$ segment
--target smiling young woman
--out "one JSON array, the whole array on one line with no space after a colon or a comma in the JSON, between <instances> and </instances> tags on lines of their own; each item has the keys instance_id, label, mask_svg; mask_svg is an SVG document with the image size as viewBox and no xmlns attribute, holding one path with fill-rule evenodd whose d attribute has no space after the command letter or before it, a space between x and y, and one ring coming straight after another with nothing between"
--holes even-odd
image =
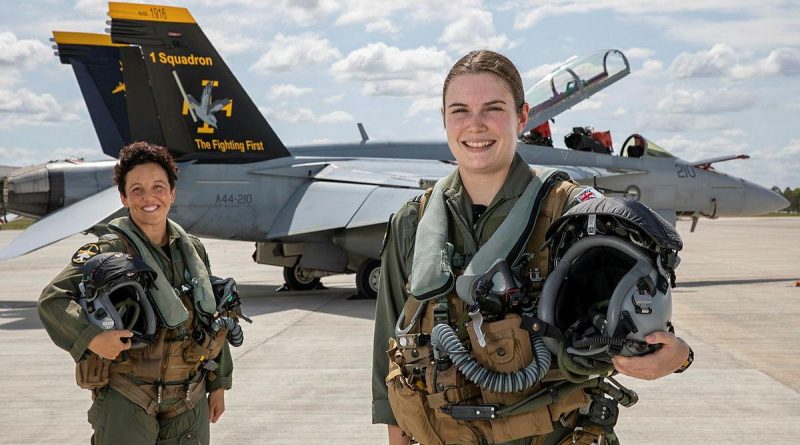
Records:
<instances>
[{"instance_id":1,"label":"smiling young woman","mask_svg":"<svg viewBox=\"0 0 800 445\"><path fill-rule=\"evenodd\" d=\"M518 137L527 123L529 107L525 102L521 77L510 59L491 51L474 51L459 59L446 77L443 87L442 110L448 145L457 162L456 170L419 198L409 201L394 215L389 224L381 259L380 287L376 305L372 385L373 423L387 423L390 445L408 444L411 437L426 445L443 443L525 445L533 443L553 445L575 439L587 444L603 435L608 444L618 443L611 428L590 434L577 427L579 406L588 405L587 395L579 391L533 410L500 418L485 416L489 406L511 405L541 388L535 385L508 395L479 388L446 359L433 365L432 341L436 337L442 355L440 335L433 333L444 323L458 342L464 341L472 358L485 351L490 355L478 359L483 366L493 362L498 369L483 368L488 373L495 373L499 380L519 371L517 360L532 364L530 343L526 332L507 338L499 338L520 327L513 317L483 322L483 330L506 322L505 328L496 327L485 348L478 346L466 321L476 312L448 283L473 264L489 240L499 235L489 254L494 260L507 255L492 251L523 236L500 227L523 197L543 196L541 202L530 200L539 206L526 214L539 216L526 236L530 263L546 276L547 254L540 251L544 235L553 220L584 197L602 195L581 193L586 190L557 172L534 172L516 152ZM651 341L664 344L658 352L642 357L624 357L614 362L620 372L639 378L661 377L679 368L688 354L688 346L669 332L655 332ZM435 274L440 268L450 275L448 281Z\"/></svg>"}]
</instances>

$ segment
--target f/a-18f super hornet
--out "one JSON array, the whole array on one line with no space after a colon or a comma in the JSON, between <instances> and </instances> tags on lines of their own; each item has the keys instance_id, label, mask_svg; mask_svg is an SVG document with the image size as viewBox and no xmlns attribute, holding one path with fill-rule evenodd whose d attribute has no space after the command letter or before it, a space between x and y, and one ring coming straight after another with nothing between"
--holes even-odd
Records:
<instances>
[{"instance_id":1,"label":"f/a-18f super hornet","mask_svg":"<svg viewBox=\"0 0 800 445\"><path fill-rule=\"evenodd\" d=\"M59 58L73 67L104 152L115 158L123 144L136 140L145 140L167 146L179 163L181 178L171 216L189 231L204 237L256 241L255 261L284 267L287 284L294 289L311 288L326 274L355 272L359 292L373 296L377 290L380 244L389 214L454 168L452 156L445 142L370 142L362 128L362 141L352 144L328 144L286 148L185 8L121 3L109 3L110 36L78 33L54 33ZM685 162L638 135L629 137L618 156L579 142L571 150L542 146L541 127L549 119L630 73L628 61L620 51L609 50L562 65L525 94L531 103L531 123L517 149L531 165L558 166L580 182L645 203L674 223L676 213L716 217L765 213L785 207L787 201L768 189L715 171L710 165L723 159ZM5 201L10 211L36 217L46 216L0 251L0 260L17 256L90 228L120 212L121 205L111 181L112 160L75 166L56 163L27 169L6 178ZM189 94L200 91L201 98L208 90L207 111L217 122L193 118ZM211 106L210 90L224 99L222 107Z\"/></svg>"}]
</instances>

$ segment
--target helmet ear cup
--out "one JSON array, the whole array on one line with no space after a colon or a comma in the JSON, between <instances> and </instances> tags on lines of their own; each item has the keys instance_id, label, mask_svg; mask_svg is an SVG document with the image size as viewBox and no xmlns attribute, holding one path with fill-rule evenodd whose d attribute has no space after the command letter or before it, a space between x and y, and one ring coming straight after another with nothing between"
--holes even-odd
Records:
<instances>
[{"instance_id":1,"label":"helmet ear cup","mask_svg":"<svg viewBox=\"0 0 800 445\"><path fill-rule=\"evenodd\" d=\"M119 252L97 254L84 265L84 275L78 300L90 322L105 330L131 330L134 334L131 349L139 348L149 345L154 339L157 326L157 318L144 286L150 286L155 272L138 258Z\"/></svg>"}]
</instances>

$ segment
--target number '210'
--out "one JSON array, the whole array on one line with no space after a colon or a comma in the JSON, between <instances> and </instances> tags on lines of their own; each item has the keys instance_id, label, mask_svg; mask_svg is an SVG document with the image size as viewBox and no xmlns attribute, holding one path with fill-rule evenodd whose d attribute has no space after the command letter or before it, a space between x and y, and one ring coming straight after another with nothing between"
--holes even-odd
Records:
<instances>
[{"instance_id":1,"label":"number '210'","mask_svg":"<svg viewBox=\"0 0 800 445\"><path fill-rule=\"evenodd\" d=\"M696 175L696 173L693 166L686 164L681 164L677 163L673 166L675 166L678 178L685 178L689 177L694 178Z\"/></svg>"}]
</instances>

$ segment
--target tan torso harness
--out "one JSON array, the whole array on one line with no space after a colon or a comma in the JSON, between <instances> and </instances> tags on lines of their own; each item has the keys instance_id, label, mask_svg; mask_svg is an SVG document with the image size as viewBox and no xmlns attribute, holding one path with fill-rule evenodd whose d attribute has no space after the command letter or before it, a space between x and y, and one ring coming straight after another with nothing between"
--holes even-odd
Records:
<instances>
[{"instance_id":1,"label":"tan torso harness","mask_svg":"<svg viewBox=\"0 0 800 445\"><path fill-rule=\"evenodd\" d=\"M214 299L205 265L183 230L179 231L180 252L184 259L188 273L185 277L188 283L180 289L173 289L164 275L162 269L128 220L126 218L113 221L109 225L125 244L127 252L141 257L150 267L159 272L156 287L150 293L161 323L168 325L158 327L153 344L142 348L125 351L123 360L111 361L92 354L77 364L76 377L79 386L96 391L108 385L142 408L149 414L162 419L171 418L191 409L204 398L206 391L206 378L215 378L216 363L213 359L218 356L226 340L227 328L214 333L204 328L208 323L202 319L215 312Z\"/></svg>"},{"instance_id":2,"label":"tan torso harness","mask_svg":"<svg viewBox=\"0 0 800 445\"><path fill-rule=\"evenodd\" d=\"M557 369L549 371L540 382L523 391L502 393L490 392L469 381L453 366L437 371L430 342L430 334L437 323L446 323L453 327L460 341L472 344L471 356L482 366L500 373L514 373L531 363L533 356L529 331L523 328L519 314L508 314L500 321L484 322L480 330L474 329L474 321L470 321L467 303L454 292L455 283L450 283L448 293L425 303L409 295L398 323L398 338L391 341L389 352L390 367L386 380L389 390L389 399L399 426L422 444L461 444L500 443L527 437L544 435L553 431L553 423L590 401L583 391L564 391L562 396L538 398L523 409L514 406L562 380ZM545 234L552 221L561 214L570 195L579 185L569 181L553 181L553 184L541 184L547 187L539 204L534 226L525 244L525 251L534 253L525 267L530 283L530 292L537 293L548 272L548 252L538 250L544 243ZM451 245L449 254L458 259L451 262L454 276L460 276L471 259L460 260L458 252L454 256ZM420 201L419 216L421 220L435 191L429 188ZM480 413L481 408L491 405L505 407L505 412ZM410 292L425 293L425 286L414 287L413 277L407 286ZM446 289L448 285L443 273L437 282L440 289ZM481 332L485 338L485 347L480 346L481 340L475 332ZM415 262L419 256L415 250Z\"/></svg>"}]
</instances>

